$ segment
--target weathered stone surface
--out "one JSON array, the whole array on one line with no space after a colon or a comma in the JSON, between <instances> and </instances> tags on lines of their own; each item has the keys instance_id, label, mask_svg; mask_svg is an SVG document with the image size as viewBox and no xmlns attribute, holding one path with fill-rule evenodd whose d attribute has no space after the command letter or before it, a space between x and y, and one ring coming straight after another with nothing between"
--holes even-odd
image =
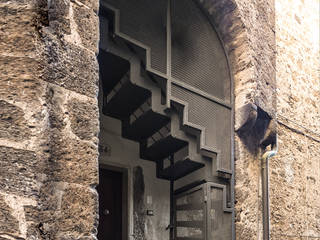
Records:
<instances>
[{"instance_id":1,"label":"weathered stone surface","mask_svg":"<svg viewBox=\"0 0 320 240\"><path fill-rule=\"evenodd\" d=\"M71 124L71 126L73 133L77 135L80 139L85 140L89 140L93 138L98 136L98 128L99 124L98 119L98 109L97 105L95 101L86 102L80 101L76 99L71 99L68 104L68 110L70 118Z\"/></svg>"},{"instance_id":2,"label":"weathered stone surface","mask_svg":"<svg viewBox=\"0 0 320 240\"><path fill-rule=\"evenodd\" d=\"M306 206L307 204L306 211L306 221L308 225L307 231L305 232L307 236L315 238L316 237L320 238L320 190L320 142L316 142L309 139L307 140L308 146L308 158L305 164L306 170Z\"/></svg>"},{"instance_id":3,"label":"weathered stone surface","mask_svg":"<svg viewBox=\"0 0 320 240\"><path fill-rule=\"evenodd\" d=\"M320 55L319 44L319 2L315 1L303 1L285 2L276 0L277 19L276 23L277 39L277 78L279 91L278 98L278 115L281 115L319 134L320 104L320 91L319 68Z\"/></svg>"},{"instance_id":4,"label":"weathered stone surface","mask_svg":"<svg viewBox=\"0 0 320 240\"><path fill-rule=\"evenodd\" d=\"M45 86L38 76L39 74L39 67L38 61L32 58L24 57L18 57L0 56L0 96L2 99L6 99L12 102L19 103L23 105L27 103L31 106L31 105L36 106L41 103L41 97L44 91ZM27 110L27 114L31 113Z\"/></svg>"},{"instance_id":5,"label":"weathered stone surface","mask_svg":"<svg viewBox=\"0 0 320 240\"><path fill-rule=\"evenodd\" d=\"M1 161L0 168L0 187L1 191L22 196L37 197L39 188L39 173L41 173L39 163L36 157L36 153L29 151L10 148L0 146L0 157Z\"/></svg>"},{"instance_id":6,"label":"weathered stone surface","mask_svg":"<svg viewBox=\"0 0 320 240\"><path fill-rule=\"evenodd\" d=\"M47 98L49 113L49 123L52 128L49 132L49 136L48 151L49 159L46 170L46 173L52 181L84 184L93 185L97 183L98 179L98 171L97 164L98 154L97 143L98 123L97 108L93 103L80 101L73 98L67 102L65 93L62 88L51 86L47 92ZM67 128L68 118L68 114L70 117L70 125L71 129Z\"/></svg>"},{"instance_id":7,"label":"weathered stone surface","mask_svg":"<svg viewBox=\"0 0 320 240\"><path fill-rule=\"evenodd\" d=\"M83 184L93 185L97 184L98 175L97 160L98 154L96 145L81 141L68 138L59 139L52 139L52 147L50 153L51 154L50 161L48 166L47 173L52 180Z\"/></svg>"},{"instance_id":8,"label":"weathered stone surface","mask_svg":"<svg viewBox=\"0 0 320 240\"><path fill-rule=\"evenodd\" d=\"M73 186L69 186L71 187L66 188L62 196L61 207L61 215L62 223L60 229L60 231L67 235L66 232L73 235L78 235L77 237L90 234L91 233L95 233L96 216L97 208L97 193L89 188Z\"/></svg>"},{"instance_id":9,"label":"weathered stone surface","mask_svg":"<svg viewBox=\"0 0 320 240\"><path fill-rule=\"evenodd\" d=\"M27 139L30 135L30 130L27 125L26 119L25 119L23 110L20 108L14 105L2 100L0 100L0 138L3 138L17 140L19 141Z\"/></svg>"},{"instance_id":10,"label":"weathered stone surface","mask_svg":"<svg viewBox=\"0 0 320 240\"><path fill-rule=\"evenodd\" d=\"M69 239L79 239L79 237L88 236L91 234L95 234L97 222L96 213L98 211L97 206L97 193L89 187L85 187L78 185L72 185L61 182L48 182L43 187L41 196L42 196L45 209L41 211L41 218L44 222L41 226L42 235L49 239L60 239L64 238Z\"/></svg>"},{"instance_id":11,"label":"weathered stone surface","mask_svg":"<svg viewBox=\"0 0 320 240\"><path fill-rule=\"evenodd\" d=\"M48 11L48 16L49 24L50 28L54 30L59 35L66 34L70 34L71 32L70 21L69 16L70 6L70 2L69 0L65 1L66 0L54 0L49 2Z\"/></svg>"},{"instance_id":12,"label":"weathered stone surface","mask_svg":"<svg viewBox=\"0 0 320 240\"><path fill-rule=\"evenodd\" d=\"M235 136L235 140L237 141L237 152L235 162L235 202L236 218L235 222L236 232L237 239L245 239L243 240L255 239L257 235L257 226L259 222L259 214L261 214L258 195L259 191L259 181L260 167L260 163L257 156L253 156L240 140L238 136Z\"/></svg>"},{"instance_id":13,"label":"weathered stone surface","mask_svg":"<svg viewBox=\"0 0 320 240\"><path fill-rule=\"evenodd\" d=\"M305 159L307 159L307 143L305 137L294 133L283 127L279 127L279 151L278 155L270 160L270 206L271 218L272 234L276 236L281 236L282 234L294 236L302 236L307 227L307 222L305 221L306 207L306 172Z\"/></svg>"},{"instance_id":14,"label":"weathered stone surface","mask_svg":"<svg viewBox=\"0 0 320 240\"><path fill-rule=\"evenodd\" d=\"M4 198L1 194L0 196L0 239L5 239L7 238L2 238L1 235L4 233L13 235L18 236L19 234L19 220L15 217L12 215L12 211L13 211L9 205L7 204L6 203Z\"/></svg>"},{"instance_id":15,"label":"weathered stone surface","mask_svg":"<svg viewBox=\"0 0 320 240\"><path fill-rule=\"evenodd\" d=\"M80 6L76 4L73 4L73 17L75 22L77 26L77 31L80 36L82 44L85 48L89 49L94 52L98 52L99 27L99 20L97 15L92 10L87 8L83 6Z\"/></svg>"},{"instance_id":16,"label":"weathered stone surface","mask_svg":"<svg viewBox=\"0 0 320 240\"><path fill-rule=\"evenodd\" d=\"M49 34L45 36L46 48L46 56L49 61L45 64L46 68L43 74L43 80L53 83L70 90L92 97L96 97L98 88L97 89L98 79L98 64L96 60L95 54L81 47L66 42L61 40L57 40L55 36Z\"/></svg>"},{"instance_id":17,"label":"weathered stone surface","mask_svg":"<svg viewBox=\"0 0 320 240\"><path fill-rule=\"evenodd\" d=\"M38 64L38 63L35 59L28 57L5 56L0 56L0 71L1 81L0 83L6 82L6 78L11 77L22 77L20 78L27 77L37 77L33 75L39 74L38 73L39 69L37 68Z\"/></svg>"},{"instance_id":18,"label":"weathered stone surface","mask_svg":"<svg viewBox=\"0 0 320 240\"><path fill-rule=\"evenodd\" d=\"M22 55L30 54L34 54L35 50L36 50L34 41L33 40L35 37L35 30L34 23L36 16L35 11L27 8L26 6L12 7L9 5L0 6L0 47L2 54L24 54Z\"/></svg>"},{"instance_id":19,"label":"weathered stone surface","mask_svg":"<svg viewBox=\"0 0 320 240\"><path fill-rule=\"evenodd\" d=\"M97 0L77 0L80 2L88 7L89 7L96 13L98 12L99 6L99 1Z\"/></svg>"},{"instance_id":20,"label":"weathered stone surface","mask_svg":"<svg viewBox=\"0 0 320 240\"><path fill-rule=\"evenodd\" d=\"M97 182L97 147L98 115L95 111L98 75L98 69L95 54L91 51L85 49L81 43L71 44L65 40L65 36L70 35L74 27L71 23L70 14L71 5L69 1L20 0L8 1L1 0L0 5L0 56L0 140L6 145L14 145L16 141L18 149L0 146L0 190L9 196L28 199L16 208L14 215L2 199L0 199L1 214L6 214L5 218L0 217L0 239L61 239L69 236L71 240L83 238L92 239L96 226L96 192L89 186L94 186ZM76 108L76 112L84 110L84 119L74 115L72 127L67 103L70 95L80 98L85 107ZM89 111L95 117L96 121L89 121L86 115ZM92 131L85 131L85 123L91 124ZM93 97L86 105L84 99L90 99L80 94ZM96 42L91 45L88 38L85 46L95 46ZM35 151L23 150L23 148L36 149ZM79 184L72 186L66 182ZM60 92L55 96L58 87Z\"/></svg>"}]
</instances>

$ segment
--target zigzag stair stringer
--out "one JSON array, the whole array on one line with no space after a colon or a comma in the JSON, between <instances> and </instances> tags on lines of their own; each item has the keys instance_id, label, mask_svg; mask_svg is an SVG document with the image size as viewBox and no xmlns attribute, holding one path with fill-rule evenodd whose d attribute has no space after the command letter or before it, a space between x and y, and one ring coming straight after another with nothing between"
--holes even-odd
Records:
<instances>
[{"instance_id":1,"label":"zigzag stair stringer","mask_svg":"<svg viewBox=\"0 0 320 240\"><path fill-rule=\"evenodd\" d=\"M167 99L166 106L169 111L171 103L172 102L182 106L182 125L184 130L193 135L197 136L198 140L198 144L199 152L204 156L211 158L213 154L217 154L217 171L226 174L231 175L232 171L229 169L222 168L221 150L206 145L205 140L205 134L206 132L205 127L192 123L188 121L188 103L186 102L171 96L171 90L170 92L171 85L170 81L166 75L156 70L151 67L151 48L141 42L136 40L125 34L120 31L120 13L119 9L117 9L106 3L102 2L101 4L105 7L109 9L114 12L114 30L116 35L137 46L146 50L146 71L151 73L157 75L162 78L167 79L167 87L166 85L167 93Z\"/></svg>"},{"instance_id":2,"label":"zigzag stair stringer","mask_svg":"<svg viewBox=\"0 0 320 240\"><path fill-rule=\"evenodd\" d=\"M202 126L192 123L188 121L188 113L189 105L188 103L184 101L171 96L170 99L172 103L176 108L182 112L182 126L185 131L193 135L197 136L199 152L204 156L211 158L212 158L213 153L217 155L217 171L223 173L228 174L232 174L232 170L222 168L221 157L221 152L220 150L213 147L211 147L205 144L205 138L206 128Z\"/></svg>"},{"instance_id":3,"label":"zigzag stair stringer","mask_svg":"<svg viewBox=\"0 0 320 240\"><path fill-rule=\"evenodd\" d=\"M143 43L132 38L126 34L122 33L120 30L120 10L115 8L108 4L103 2L101 2L101 6L105 7L114 12L114 31L117 36L124 39L129 42L145 50L146 52L146 64L145 68L146 71L156 75L164 79L167 79L167 76L161 72L151 67L151 48Z\"/></svg>"},{"instance_id":4,"label":"zigzag stair stringer","mask_svg":"<svg viewBox=\"0 0 320 240\"><path fill-rule=\"evenodd\" d=\"M188 114L189 104L186 102L171 96L171 81L166 75L161 72L156 70L151 67L151 48L141 42L136 40L125 34L120 31L120 11L107 3L101 2L101 6L105 7L114 12L114 33L119 37L131 43L140 48L144 49L146 53L145 60L146 60L145 69L148 72L155 75L167 80L166 85L166 98L167 96L166 106L167 110L171 110L171 104L173 104L176 108L182 112L182 129L187 132L197 137L198 145L198 150L201 155L208 157L212 159L215 154L217 161L217 171L224 174L232 175L232 171L229 169L222 168L221 150L206 145L205 136L206 131L205 127L189 122L188 118ZM227 190L225 185L215 183L211 183L211 185L217 188L221 188L223 192L223 210L226 212L233 212L232 208L227 206Z\"/></svg>"}]
</instances>

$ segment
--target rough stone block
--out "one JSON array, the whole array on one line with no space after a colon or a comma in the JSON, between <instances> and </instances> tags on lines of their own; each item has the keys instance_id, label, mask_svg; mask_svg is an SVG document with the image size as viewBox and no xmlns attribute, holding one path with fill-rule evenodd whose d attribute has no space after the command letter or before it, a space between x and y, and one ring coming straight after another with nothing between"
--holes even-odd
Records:
<instances>
[{"instance_id":1,"label":"rough stone block","mask_svg":"<svg viewBox=\"0 0 320 240\"><path fill-rule=\"evenodd\" d=\"M92 10L87 8L83 6L80 6L76 4L73 4L73 17L77 25L77 31L80 36L82 43L83 46L96 53L97 53L98 49L99 31L99 20L97 15Z\"/></svg>"},{"instance_id":2,"label":"rough stone block","mask_svg":"<svg viewBox=\"0 0 320 240\"><path fill-rule=\"evenodd\" d=\"M82 184L87 185L96 185L98 181L98 152L97 145L85 141L77 140L69 138L63 138L61 139L52 139L52 145L55 145L51 149L51 155L50 160L48 164L47 173L52 181L61 181L65 182Z\"/></svg>"},{"instance_id":3,"label":"rough stone block","mask_svg":"<svg viewBox=\"0 0 320 240\"><path fill-rule=\"evenodd\" d=\"M96 13L98 13L99 5L99 0L77 0L80 2L90 8Z\"/></svg>"},{"instance_id":4,"label":"rough stone block","mask_svg":"<svg viewBox=\"0 0 320 240\"><path fill-rule=\"evenodd\" d=\"M317 142L310 139L308 139L308 157L306 161L306 198L307 210L306 208L307 214L306 218L308 225L308 231L305 233L311 238L320 237L320 200L319 202L320 194L320 157L319 159L320 153L320 143Z\"/></svg>"},{"instance_id":5,"label":"rough stone block","mask_svg":"<svg viewBox=\"0 0 320 240\"><path fill-rule=\"evenodd\" d=\"M29 151L25 150L21 150L5 147L0 147L0 157L1 161L0 168L0 187L1 191L14 194L20 196L27 196L37 198L38 194L39 186L39 179L40 167L36 157L36 153Z\"/></svg>"},{"instance_id":6,"label":"rough stone block","mask_svg":"<svg viewBox=\"0 0 320 240\"><path fill-rule=\"evenodd\" d=\"M43 208L39 213L39 218L41 222L40 228L43 236L44 236L48 239L79 239L80 237L89 236L96 233L98 205L97 207L98 199L97 192L89 187L87 187L59 182L48 182L42 186L41 195L43 203Z\"/></svg>"},{"instance_id":7,"label":"rough stone block","mask_svg":"<svg viewBox=\"0 0 320 240\"><path fill-rule=\"evenodd\" d=\"M39 221L38 228L43 239L78 239L84 236L89 236L96 232L97 220L97 202L98 204L97 194L95 190L89 187L76 184L70 184L63 182L54 182L48 181L42 185L40 196L41 196L41 209L31 209L31 216L34 212L39 214ZM33 217L27 219L32 221Z\"/></svg>"},{"instance_id":8,"label":"rough stone block","mask_svg":"<svg viewBox=\"0 0 320 240\"><path fill-rule=\"evenodd\" d=\"M19 234L19 219L18 219L12 215L13 210L5 201L4 196L0 195L0 239L5 239L7 238L2 238L1 235L6 234L8 234L18 236Z\"/></svg>"},{"instance_id":9,"label":"rough stone block","mask_svg":"<svg viewBox=\"0 0 320 240\"><path fill-rule=\"evenodd\" d=\"M10 76L11 77L22 77L20 78L27 77L35 77L39 74L38 71L40 71L39 65L38 61L32 58L28 57L24 57L4 56L0 56L0 72L1 82L5 81L5 78Z\"/></svg>"},{"instance_id":10,"label":"rough stone block","mask_svg":"<svg viewBox=\"0 0 320 240\"><path fill-rule=\"evenodd\" d=\"M95 101L90 101L86 102L80 101L76 99L71 99L68 104L68 110L70 118L72 131L82 140L89 140L93 138L98 136L98 130L99 122L97 102Z\"/></svg>"},{"instance_id":11,"label":"rough stone block","mask_svg":"<svg viewBox=\"0 0 320 240\"><path fill-rule=\"evenodd\" d=\"M279 236L283 234L291 236L300 236L307 230L306 211L306 171L305 160L307 157L308 145L305 136L295 133L282 126L279 126L278 131L278 154L269 161L270 183L270 208L271 216L272 234Z\"/></svg>"},{"instance_id":12,"label":"rough stone block","mask_svg":"<svg viewBox=\"0 0 320 240\"><path fill-rule=\"evenodd\" d=\"M64 191L62 196L61 203L61 223L59 229L62 234L66 236L70 235L76 238L96 233L97 220L98 204L98 197L97 192L87 187L73 186L68 186Z\"/></svg>"},{"instance_id":13,"label":"rough stone block","mask_svg":"<svg viewBox=\"0 0 320 240\"><path fill-rule=\"evenodd\" d=\"M12 7L9 5L5 5L0 7L0 48L2 53L13 54L34 54L35 50L35 28L34 23L36 16L35 11L22 6L20 7Z\"/></svg>"},{"instance_id":14,"label":"rough stone block","mask_svg":"<svg viewBox=\"0 0 320 240\"><path fill-rule=\"evenodd\" d=\"M26 119L25 119L23 110L20 108L14 105L2 100L0 100L0 138L21 141L28 139L30 136L30 130L27 125Z\"/></svg>"},{"instance_id":15,"label":"rough stone block","mask_svg":"<svg viewBox=\"0 0 320 240\"><path fill-rule=\"evenodd\" d=\"M44 65L45 69L42 77L45 80L65 88L87 96L96 97L98 89L97 85L99 77L98 74L98 65L95 54L80 47L56 39L54 35L49 34L45 37L46 47L46 57L49 61Z\"/></svg>"},{"instance_id":16,"label":"rough stone block","mask_svg":"<svg viewBox=\"0 0 320 240\"><path fill-rule=\"evenodd\" d=\"M60 35L63 34L70 34L71 32L69 15L70 5L70 0L66 1L64 0L52 0L54 1L49 1L49 9L48 11L49 25L54 31Z\"/></svg>"}]
</instances>

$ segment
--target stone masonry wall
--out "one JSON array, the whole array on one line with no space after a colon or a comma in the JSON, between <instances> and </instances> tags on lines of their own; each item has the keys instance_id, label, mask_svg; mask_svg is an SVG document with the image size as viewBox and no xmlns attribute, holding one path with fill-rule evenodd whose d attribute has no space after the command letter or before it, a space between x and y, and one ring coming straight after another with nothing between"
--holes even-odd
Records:
<instances>
[{"instance_id":1,"label":"stone masonry wall","mask_svg":"<svg viewBox=\"0 0 320 240\"><path fill-rule=\"evenodd\" d=\"M97 195L94 188L98 180L98 116L97 101L98 65L96 59L98 40L98 0L0 0L0 200L0 239L95 239L97 220ZM279 154L270 161L271 233L272 239L320 239L320 208L319 203L320 175L319 154L320 144L319 127L320 123L319 38L319 0L266 1L262 0L198 0L201 5L215 25L224 43L230 60L234 81L235 103L235 125L237 129L241 120L240 107L249 102L256 104L277 120L279 136ZM250 147L236 133L235 138L235 183L236 239L262 239L261 210L260 166L259 153L250 151Z\"/></svg>"},{"instance_id":2,"label":"stone masonry wall","mask_svg":"<svg viewBox=\"0 0 320 240\"><path fill-rule=\"evenodd\" d=\"M97 148L98 120L97 97L98 67L96 59L98 40L98 0L53 0L49 1L35 0L1 0L0 5L0 150L0 239L95 239L97 220L97 195L94 188L98 181Z\"/></svg>"},{"instance_id":3,"label":"stone masonry wall","mask_svg":"<svg viewBox=\"0 0 320 240\"><path fill-rule=\"evenodd\" d=\"M270 168L271 228L272 239L286 239L290 240L301 239L320 239L320 71L320 43L319 39L320 33L320 0L314 0L284 1L276 0L276 13L277 73L277 112L279 139L279 153L270 161Z\"/></svg>"},{"instance_id":4,"label":"stone masonry wall","mask_svg":"<svg viewBox=\"0 0 320 240\"><path fill-rule=\"evenodd\" d=\"M279 154L270 162L271 233L272 239L319 239L320 218L319 201L320 197L319 188L320 161L319 152L320 103L319 52L319 1L282 1L278 0L274 1L251 0L247 1L218 1L202 0L201 3L207 11L223 40L231 65L234 81L235 103L235 126L236 130L242 125L244 118L241 108L246 103L253 103L265 111L276 120L278 127ZM260 142L245 141L236 132L235 139L235 195L236 239L262 239L261 192L261 167L260 163L261 149L251 150Z\"/></svg>"}]
</instances>

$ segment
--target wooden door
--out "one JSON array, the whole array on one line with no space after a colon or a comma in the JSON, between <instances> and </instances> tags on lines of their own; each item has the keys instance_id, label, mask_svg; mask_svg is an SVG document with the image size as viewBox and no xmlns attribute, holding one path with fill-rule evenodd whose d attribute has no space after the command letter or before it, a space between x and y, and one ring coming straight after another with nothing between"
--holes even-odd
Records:
<instances>
[{"instance_id":1,"label":"wooden door","mask_svg":"<svg viewBox=\"0 0 320 240\"><path fill-rule=\"evenodd\" d=\"M97 188L99 196L99 215L98 238L100 240L122 240L122 186L122 179L123 175L122 173L104 169L100 169L99 178L99 184Z\"/></svg>"}]
</instances>

